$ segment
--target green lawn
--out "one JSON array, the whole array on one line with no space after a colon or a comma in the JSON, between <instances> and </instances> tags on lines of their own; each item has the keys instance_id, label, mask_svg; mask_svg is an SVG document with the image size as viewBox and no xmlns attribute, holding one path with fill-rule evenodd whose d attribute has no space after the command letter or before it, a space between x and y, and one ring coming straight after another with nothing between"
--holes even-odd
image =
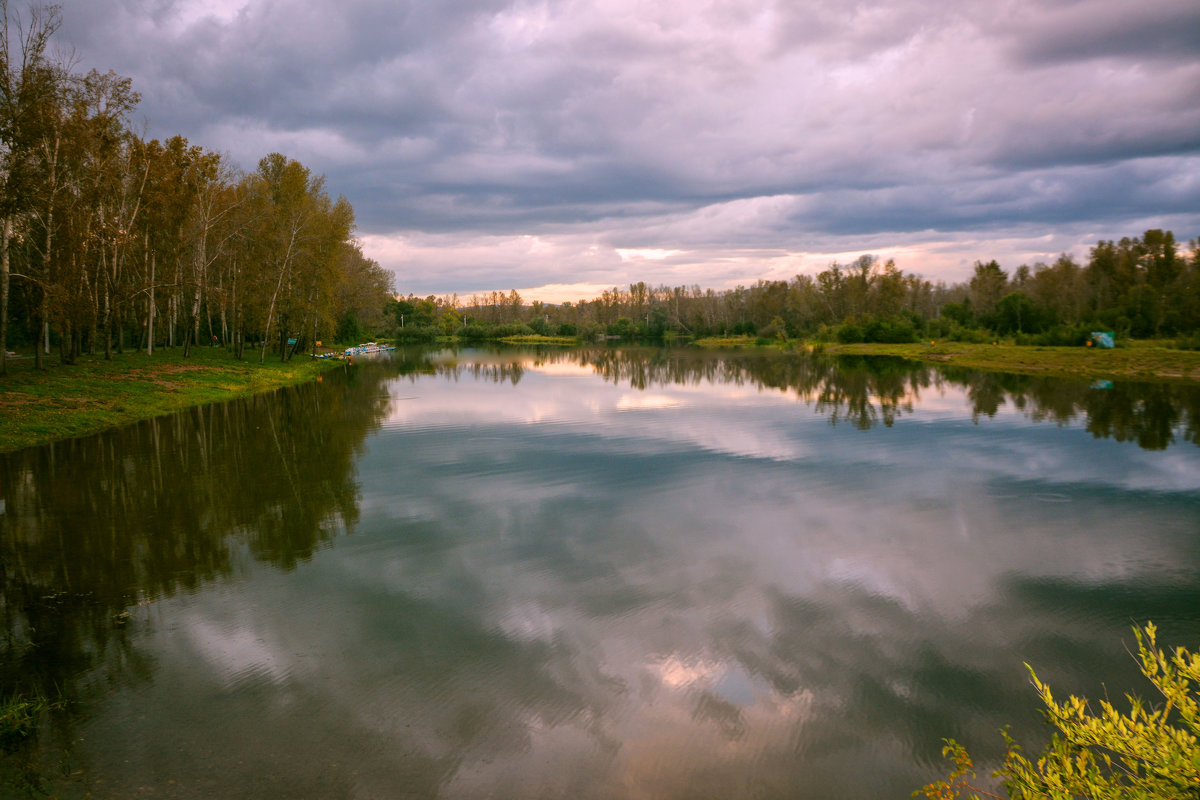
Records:
<instances>
[{"instance_id":1,"label":"green lawn","mask_svg":"<svg viewBox=\"0 0 1200 800\"><path fill-rule=\"evenodd\" d=\"M1046 347L945 342L906 344L827 344L822 347L824 353L847 355L892 355L925 362L942 363L995 371L1092 379L1200 381L1200 352L1174 349L1151 341L1134 341L1114 349L1102 349L1083 347Z\"/></svg>"},{"instance_id":2,"label":"green lawn","mask_svg":"<svg viewBox=\"0 0 1200 800\"><path fill-rule=\"evenodd\" d=\"M311 380L322 372L340 367L342 362L298 356L286 364L270 359L263 365L248 350L246 361L238 361L224 349L199 347L185 360L181 348L157 351L152 357L141 353L114 354L110 362L99 356L82 356L76 365L61 365L56 358L48 358L45 372L36 371L32 357L8 361L8 374L0 377L0 452L88 434L197 405L239 397Z\"/></svg>"}]
</instances>

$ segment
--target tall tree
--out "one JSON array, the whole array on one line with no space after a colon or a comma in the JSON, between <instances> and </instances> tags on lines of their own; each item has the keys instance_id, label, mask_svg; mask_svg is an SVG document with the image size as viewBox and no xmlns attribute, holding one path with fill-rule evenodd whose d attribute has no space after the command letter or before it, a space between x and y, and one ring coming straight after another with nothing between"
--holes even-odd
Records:
<instances>
[{"instance_id":1,"label":"tall tree","mask_svg":"<svg viewBox=\"0 0 1200 800\"><path fill-rule=\"evenodd\" d=\"M41 127L46 118L46 107L56 103L63 81L63 69L46 56L51 38L61 25L61 12L58 6L32 6L25 22L18 13L10 12L8 0L0 0L0 374L7 372L7 340L9 323L10 265L10 245L17 225L28 213L40 181L34 151L42 136Z\"/></svg>"}]
</instances>

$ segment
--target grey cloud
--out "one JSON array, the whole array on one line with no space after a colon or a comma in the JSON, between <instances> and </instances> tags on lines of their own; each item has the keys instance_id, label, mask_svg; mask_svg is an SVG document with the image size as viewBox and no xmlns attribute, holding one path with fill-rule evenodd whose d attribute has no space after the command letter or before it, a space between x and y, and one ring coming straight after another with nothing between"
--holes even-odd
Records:
<instances>
[{"instance_id":1,"label":"grey cloud","mask_svg":"<svg viewBox=\"0 0 1200 800\"><path fill-rule=\"evenodd\" d=\"M941 230L987 230L1035 220L1062 225L1084 218L1112 224L1129 217L1167 215L1176 209L1200 205L1200 186L1193 181L1178 181L1179 176L1200 173L1200 160L1193 158L1164 158L1123 162L1102 167L1066 167L999 175L977 180L946 180L924 184L863 191L830 190L798 209L791 222L828 233L864 233L879 229L900 232L919 231L935 216Z\"/></svg>"},{"instance_id":2,"label":"grey cloud","mask_svg":"<svg viewBox=\"0 0 1200 800\"><path fill-rule=\"evenodd\" d=\"M1069 61L1117 58L1152 60L1194 60L1200 49L1200 7L1188 0L1166 0L1149 4L1133 4L1121 2L1063 3L1048 2L1032 3L1017 18L1011 46L1018 59L1034 65L1052 65Z\"/></svg>"},{"instance_id":3,"label":"grey cloud","mask_svg":"<svg viewBox=\"0 0 1200 800\"><path fill-rule=\"evenodd\" d=\"M1116 182L1119 172L1179 170L1194 185L1200 141L1200 69L1196 62L1200 13L1190 0L1153 0L1133 8L1112 2L1069 4L1024 0L1002 10L981 0L944 8L910 0L861 4L727 0L699 8L687 3L636 6L615 0L531 5L502 0L419 2L250 0L210 5L182 0L67 0L62 37L88 65L132 76L151 136L185 135L194 142L253 162L270 149L282 149L329 177L330 188L354 202L362 230L524 234L549 230L583 232L676 231L669 218L726 203L785 195L800 198L790 221L722 232L732 238L712 245L777 249L803 230L809 234L984 230L1010 224L1107 224L1172 214L1200 226L1193 189L1152 193ZM1058 194L1030 187L1043 178Z\"/></svg>"}]
</instances>

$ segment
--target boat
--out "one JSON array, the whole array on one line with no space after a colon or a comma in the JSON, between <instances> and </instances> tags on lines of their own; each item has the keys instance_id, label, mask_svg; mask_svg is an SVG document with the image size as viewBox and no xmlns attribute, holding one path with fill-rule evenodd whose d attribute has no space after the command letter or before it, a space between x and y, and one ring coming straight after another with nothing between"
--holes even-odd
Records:
<instances>
[{"instance_id":1,"label":"boat","mask_svg":"<svg viewBox=\"0 0 1200 800\"><path fill-rule=\"evenodd\" d=\"M369 355L384 352L394 351L397 348L393 345L381 344L374 342L369 342L348 348L341 352L333 352L320 354L315 357L320 358L348 359L357 356Z\"/></svg>"}]
</instances>

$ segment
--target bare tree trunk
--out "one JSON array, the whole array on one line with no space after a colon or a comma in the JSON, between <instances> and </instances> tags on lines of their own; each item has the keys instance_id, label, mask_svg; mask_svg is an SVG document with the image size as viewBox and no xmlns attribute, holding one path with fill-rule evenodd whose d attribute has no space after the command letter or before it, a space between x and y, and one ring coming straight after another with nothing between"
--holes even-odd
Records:
<instances>
[{"instance_id":1,"label":"bare tree trunk","mask_svg":"<svg viewBox=\"0 0 1200 800\"><path fill-rule=\"evenodd\" d=\"M101 290L99 276L94 281L89 279L86 264L77 270L83 280L83 291L89 302L88 327L88 349L89 355L95 355L95 351L99 321L99 303ZM72 262L74 272L78 261L73 255ZM84 331L80 330L80 337Z\"/></svg>"},{"instance_id":2,"label":"bare tree trunk","mask_svg":"<svg viewBox=\"0 0 1200 800\"><path fill-rule=\"evenodd\" d=\"M6 216L0 229L0 375L7 374L7 343L10 267L9 244L12 234L12 217Z\"/></svg>"},{"instance_id":3,"label":"bare tree trunk","mask_svg":"<svg viewBox=\"0 0 1200 800\"><path fill-rule=\"evenodd\" d=\"M103 284L103 298L102 307L103 311L100 326L104 333L104 360L111 360L112 354L111 315L111 302L110 295L112 282L108 267L107 252L102 246L101 253L101 272Z\"/></svg>"},{"instance_id":4,"label":"bare tree trunk","mask_svg":"<svg viewBox=\"0 0 1200 800\"><path fill-rule=\"evenodd\" d=\"M156 304L155 275L156 261L156 255L149 253L149 293L147 335L147 355L152 355L154 347L154 335ZM146 246L147 252L149 251L148 234L146 236Z\"/></svg>"},{"instance_id":5,"label":"bare tree trunk","mask_svg":"<svg viewBox=\"0 0 1200 800\"><path fill-rule=\"evenodd\" d=\"M195 285L190 315L191 329L191 338L193 343L199 344L200 307L204 285L205 264L204 263L205 253L204 238L201 237L198 247L193 256L193 278Z\"/></svg>"},{"instance_id":6,"label":"bare tree trunk","mask_svg":"<svg viewBox=\"0 0 1200 800\"><path fill-rule=\"evenodd\" d=\"M221 342L222 347L228 346L229 330L227 315L227 303L223 300L220 305L220 310L219 314L220 318ZM223 286L219 283L219 294L223 294Z\"/></svg>"},{"instance_id":7,"label":"bare tree trunk","mask_svg":"<svg viewBox=\"0 0 1200 800\"><path fill-rule=\"evenodd\" d=\"M239 353L238 357L241 358L241 350L237 345L237 340L242 329L241 320L241 314L237 300L237 282L238 272L236 260L232 264L231 284L230 309L232 320L232 335L235 341L235 349Z\"/></svg>"},{"instance_id":8,"label":"bare tree trunk","mask_svg":"<svg viewBox=\"0 0 1200 800\"><path fill-rule=\"evenodd\" d=\"M260 364L265 363L265 354L270 335L270 329L273 319L276 300L283 281L283 272L281 271L280 276L270 302L267 320L263 335L263 340L260 355Z\"/></svg>"},{"instance_id":9,"label":"bare tree trunk","mask_svg":"<svg viewBox=\"0 0 1200 800\"><path fill-rule=\"evenodd\" d=\"M103 295L103 318L101 327L104 337L104 356L105 360L111 360L112 354L111 313L111 304L109 288L106 280L106 284Z\"/></svg>"},{"instance_id":10,"label":"bare tree trunk","mask_svg":"<svg viewBox=\"0 0 1200 800\"><path fill-rule=\"evenodd\" d=\"M263 341L260 356L260 364L265 362L265 354L270 335L270 330L277 298L283 283L290 269L292 250L292 246L295 241L295 230L282 263L278 280L270 302L267 323L263 335Z\"/></svg>"}]
</instances>

